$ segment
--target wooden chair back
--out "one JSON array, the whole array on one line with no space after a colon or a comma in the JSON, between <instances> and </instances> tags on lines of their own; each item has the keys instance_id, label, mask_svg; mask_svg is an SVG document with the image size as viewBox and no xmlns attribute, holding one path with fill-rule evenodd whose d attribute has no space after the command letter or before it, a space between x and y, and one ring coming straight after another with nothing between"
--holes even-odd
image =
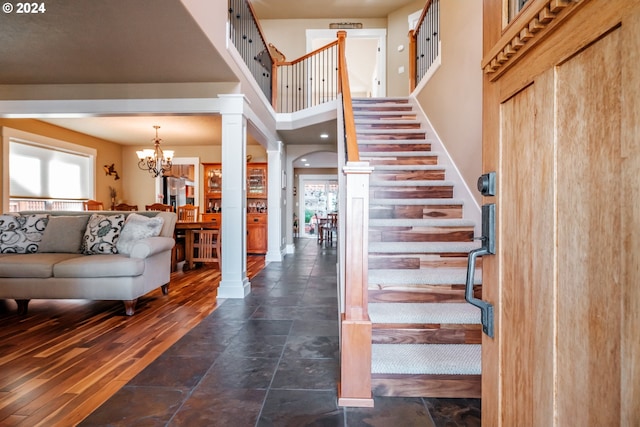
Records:
<instances>
[{"instance_id":1,"label":"wooden chair back","mask_svg":"<svg viewBox=\"0 0 640 427\"><path fill-rule=\"evenodd\" d=\"M171 205L164 204L158 203L154 203L150 205L145 205L145 210L148 211L157 211L170 212L174 212L174 207Z\"/></svg>"},{"instance_id":2,"label":"wooden chair back","mask_svg":"<svg viewBox=\"0 0 640 427\"><path fill-rule=\"evenodd\" d=\"M200 207L188 204L186 205L178 206L177 211L178 221L184 221L193 222L198 221L199 215L199 208Z\"/></svg>"},{"instance_id":3,"label":"wooden chair back","mask_svg":"<svg viewBox=\"0 0 640 427\"><path fill-rule=\"evenodd\" d=\"M207 263L214 262L218 263L218 268L221 269L220 234L220 230L214 229L205 229L201 230L192 230L193 241L192 245L193 251L191 259L192 262L203 262Z\"/></svg>"},{"instance_id":4,"label":"wooden chair back","mask_svg":"<svg viewBox=\"0 0 640 427\"><path fill-rule=\"evenodd\" d=\"M83 210L88 211L93 211L104 210L104 207L103 203L95 200L88 200L85 202L83 202Z\"/></svg>"},{"instance_id":5,"label":"wooden chair back","mask_svg":"<svg viewBox=\"0 0 640 427\"><path fill-rule=\"evenodd\" d=\"M138 206L136 205L130 205L125 203L121 203L114 206L114 210L119 211L136 211L138 210Z\"/></svg>"}]
</instances>

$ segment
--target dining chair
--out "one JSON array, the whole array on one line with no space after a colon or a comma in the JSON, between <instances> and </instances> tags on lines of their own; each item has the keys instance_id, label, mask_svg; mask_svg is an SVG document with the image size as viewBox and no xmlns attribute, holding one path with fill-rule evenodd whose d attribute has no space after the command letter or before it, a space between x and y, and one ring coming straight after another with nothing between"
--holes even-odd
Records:
<instances>
[{"instance_id":1,"label":"dining chair","mask_svg":"<svg viewBox=\"0 0 640 427\"><path fill-rule=\"evenodd\" d=\"M183 221L194 222L198 220L199 207L189 204L178 206L177 213L178 221Z\"/></svg>"},{"instance_id":2,"label":"dining chair","mask_svg":"<svg viewBox=\"0 0 640 427\"><path fill-rule=\"evenodd\" d=\"M220 230L218 229L201 229L199 230L191 230L191 237L193 240L190 246L192 252L189 257L191 264L187 268L193 268L192 264L197 262L206 263L214 262L218 264L218 268L221 269Z\"/></svg>"},{"instance_id":3,"label":"dining chair","mask_svg":"<svg viewBox=\"0 0 640 427\"><path fill-rule=\"evenodd\" d=\"M83 210L88 211L95 211L104 210L104 206L102 202L97 201L93 200L88 200L84 202L83 203Z\"/></svg>"},{"instance_id":4,"label":"dining chair","mask_svg":"<svg viewBox=\"0 0 640 427\"><path fill-rule=\"evenodd\" d=\"M168 205L159 203L154 203L150 205L145 205L145 210L148 211L159 211L170 212L174 212L174 208L172 205Z\"/></svg>"},{"instance_id":5,"label":"dining chair","mask_svg":"<svg viewBox=\"0 0 640 427\"><path fill-rule=\"evenodd\" d=\"M333 237L335 233L337 241L337 237L338 213L331 213L327 214L327 218L326 222L322 225L323 240L326 245L331 245L333 242Z\"/></svg>"},{"instance_id":6,"label":"dining chair","mask_svg":"<svg viewBox=\"0 0 640 427\"><path fill-rule=\"evenodd\" d=\"M136 205L130 205L125 203L121 203L114 206L114 210L119 211L136 211L138 210L138 206Z\"/></svg>"}]
</instances>

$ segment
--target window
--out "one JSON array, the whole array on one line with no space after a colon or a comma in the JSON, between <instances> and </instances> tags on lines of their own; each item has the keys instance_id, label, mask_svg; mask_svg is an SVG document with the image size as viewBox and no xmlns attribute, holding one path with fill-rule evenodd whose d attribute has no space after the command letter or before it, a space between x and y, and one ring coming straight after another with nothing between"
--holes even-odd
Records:
<instances>
[{"instance_id":1,"label":"window","mask_svg":"<svg viewBox=\"0 0 640 427\"><path fill-rule=\"evenodd\" d=\"M528 0L508 0L508 19L510 23L514 18L524 7Z\"/></svg>"},{"instance_id":2,"label":"window","mask_svg":"<svg viewBox=\"0 0 640 427\"><path fill-rule=\"evenodd\" d=\"M82 210L82 201L93 198L95 169L95 150L90 148L6 128L2 132L5 149L5 167L8 166L8 173L3 178L9 180L9 211L32 210Z\"/></svg>"}]
</instances>

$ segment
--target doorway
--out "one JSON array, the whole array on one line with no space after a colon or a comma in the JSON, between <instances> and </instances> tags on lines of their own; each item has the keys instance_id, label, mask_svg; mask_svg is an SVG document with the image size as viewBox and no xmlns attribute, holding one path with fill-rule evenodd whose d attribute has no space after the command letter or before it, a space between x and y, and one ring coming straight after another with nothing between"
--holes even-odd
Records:
<instances>
[{"instance_id":1,"label":"doorway","mask_svg":"<svg viewBox=\"0 0 640 427\"><path fill-rule=\"evenodd\" d=\"M337 178L333 177L330 179L301 179L302 196L303 198L298 214L299 222L301 225L299 232L301 237L312 238L316 238L318 230L318 218L326 218L327 214L337 212L338 206L338 183Z\"/></svg>"}]
</instances>

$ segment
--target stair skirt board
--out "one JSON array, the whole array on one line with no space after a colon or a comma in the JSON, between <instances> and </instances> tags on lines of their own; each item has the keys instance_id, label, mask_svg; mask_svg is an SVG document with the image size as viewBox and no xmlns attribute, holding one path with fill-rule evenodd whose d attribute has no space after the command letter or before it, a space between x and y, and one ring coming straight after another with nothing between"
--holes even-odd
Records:
<instances>
[{"instance_id":1,"label":"stair skirt board","mask_svg":"<svg viewBox=\"0 0 640 427\"><path fill-rule=\"evenodd\" d=\"M444 398L481 398L481 375L427 375L373 374L371 379L373 395L382 397L386 396L397 397L421 397Z\"/></svg>"}]
</instances>

